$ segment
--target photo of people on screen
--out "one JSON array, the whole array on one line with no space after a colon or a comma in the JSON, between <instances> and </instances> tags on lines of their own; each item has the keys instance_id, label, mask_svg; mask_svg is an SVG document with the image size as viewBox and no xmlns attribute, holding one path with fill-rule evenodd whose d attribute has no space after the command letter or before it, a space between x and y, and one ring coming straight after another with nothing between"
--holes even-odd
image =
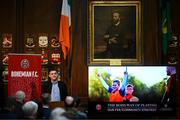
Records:
<instances>
[{"instance_id":1,"label":"photo of people on screen","mask_svg":"<svg viewBox=\"0 0 180 120\"><path fill-rule=\"evenodd\" d=\"M134 90L134 86L132 84L128 84L126 87L126 94L123 99L123 102L139 102L139 98L137 98L137 97L133 95Z\"/></svg>"},{"instance_id":2,"label":"photo of people on screen","mask_svg":"<svg viewBox=\"0 0 180 120\"><path fill-rule=\"evenodd\" d=\"M109 98L109 102L123 102L123 98L126 94L125 87L128 82L128 73L126 72L124 72L124 78L122 82L122 83L118 80L113 80L112 85L113 86L108 86L104 79L102 77L100 73L97 74L97 75L103 86L110 94Z\"/></svg>"},{"instance_id":3,"label":"photo of people on screen","mask_svg":"<svg viewBox=\"0 0 180 120\"><path fill-rule=\"evenodd\" d=\"M143 103L153 103L153 106L157 106L158 108L163 105L164 106L173 105L175 98L175 85L174 87L175 79L174 81L175 75L175 68L172 68L169 66L128 66L90 66L89 69L89 73L88 77L89 81L88 85L89 91L88 90L89 100L93 102L95 101L110 102L118 102L123 103L138 102L138 104Z\"/></svg>"}]
</instances>

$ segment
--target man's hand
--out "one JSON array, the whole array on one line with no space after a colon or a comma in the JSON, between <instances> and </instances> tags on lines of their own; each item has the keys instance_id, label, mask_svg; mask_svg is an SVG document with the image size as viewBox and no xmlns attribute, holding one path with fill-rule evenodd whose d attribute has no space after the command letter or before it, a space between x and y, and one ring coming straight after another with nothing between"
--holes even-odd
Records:
<instances>
[{"instance_id":1,"label":"man's hand","mask_svg":"<svg viewBox=\"0 0 180 120\"><path fill-rule=\"evenodd\" d=\"M108 34L103 36L105 37L103 38L107 39L111 36Z\"/></svg>"},{"instance_id":2,"label":"man's hand","mask_svg":"<svg viewBox=\"0 0 180 120\"><path fill-rule=\"evenodd\" d=\"M97 77L99 77L100 79L101 75L100 73L99 73L97 73Z\"/></svg>"},{"instance_id":3,"label":"man's hand","mask_svg":"<svg viewBox=\"0 0 180 120\"><path fill-rule=\"evenodd\" d=\"M124 74L125 75L129 73L125 71Z\"/></svg>"},{"instance_id":4,"label":"man's hand","mask_svg":"<svg viewBox=\"0 0 180 120\"><path fill-rule=\"evenodd\" d=\"M112 37L114 38L110 38L109 41L111 43L115 43L115 44L119 42L117 41L116 37Z\"/></svg>"}]
</instances>

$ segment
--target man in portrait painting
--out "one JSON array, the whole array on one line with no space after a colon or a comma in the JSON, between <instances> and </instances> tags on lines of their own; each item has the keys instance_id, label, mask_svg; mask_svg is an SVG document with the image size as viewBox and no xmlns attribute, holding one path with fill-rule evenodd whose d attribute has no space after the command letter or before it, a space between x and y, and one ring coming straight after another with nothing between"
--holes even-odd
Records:
<instances>
[{"instance_id":1,"label":"man in portrait painting","mask_svg":"<svg viewBox=\"0 0 180 120\"><path fill-rule=\"evenodd\" d=\"M112 10L111 14L112 12L111 24L107 27L106 28L105 34L103 36L103 40L104 40L106 44L106 48L104 51L104 52L99 53L95 53L95 57L97 58L114 59L120 59L135 58L136 51L135 38L135 27L134 22L131 22L132 19L129 19L135 16L127 17L124 14L122 15L119 10ZM129 9L128 11L130 11ZM132 29L133 27L133 31ZM133 13L132 14L133 16ZM130 22L132 23L129 23ZM96 46L95 47L96 49Z\"/></svg>"},{"instance_id":2,"label":"man in portrait painting","mask_svg":"<svg viewBox=\"0 0 180 120\"><path fill-rule=\"evenodd\" d=\"M121 20L120 13L117 11L113 11L112 16L112 23L108 28L104 36L104 38L107 44L107 47L106 54L108 58L121 58L128 57L128 52L127 52L129 48L129 44L128 44L129 42L125 35L125 31L123 29L121 24Z\"/></svg>"}]
</instances>

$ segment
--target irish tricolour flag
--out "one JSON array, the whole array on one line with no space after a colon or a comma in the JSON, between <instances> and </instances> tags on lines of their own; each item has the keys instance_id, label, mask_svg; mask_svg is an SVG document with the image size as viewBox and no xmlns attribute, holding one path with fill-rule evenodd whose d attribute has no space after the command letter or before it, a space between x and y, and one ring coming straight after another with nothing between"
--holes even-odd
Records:
<instances>
[{"instance_id":1,"label":"irish tricolour flag","mask_svg":"<svg viewBox=\"0 0 180 120\"><path fill-rule=\"evenodd\" d=\"M59 38L60 38L59 40L61 44L63 55L64 53L64 61L67 58L68 54L70 51L70 33L69 29L71 25L71 17L70 6L68 2L68 0L63 0L62 5L61 16L60 23Z\"/></svg>"}]
</instances>

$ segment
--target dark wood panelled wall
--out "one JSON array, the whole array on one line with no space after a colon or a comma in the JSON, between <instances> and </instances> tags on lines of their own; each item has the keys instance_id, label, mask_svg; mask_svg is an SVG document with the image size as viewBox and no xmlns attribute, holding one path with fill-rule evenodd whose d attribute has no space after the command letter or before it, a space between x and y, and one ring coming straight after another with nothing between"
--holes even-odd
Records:
<instances>
[{"instance_id":1,"label":"dark wood panelled wall","mask_svg":"<svg viewBox=\"0 0 180 120\"><path fill-rule=\"evenodd\" d=\"M13 39L15 40L14 47L12 51L23 53L24 51L23 47L24 42L23 38L25 33L34 33L32 34L46 33L50 35L53 34L58 34L59 28L59 20L61 8L61 4L62 0L8 0L0 0L0 13L1 17L0 24L0 35L3 33L13 33L16 37ZM68 59L68 60L62 63L62 77L69 87L69 94L75 96L79 96L87 100L88 98L88 70L87 57L88 29L88 3L91 1L85 0L72 0L72 22L71 31L72 35L71 54ZM144 61L144 65L161 65L162 57L161 58L160 29L160 16L159 0L140 0L142 3L142 33L143 47ZM177 34L179 39L180 25L178 16L180 16L179 9L180 5L178 0L172 0L173 6L173 32ZM179 108L180 99L177 98L178 108ZM177 87L180 88L179 82L177 82ZM180 117L179 112L176 116ZM180 96L178 91L177 96ZM178 65L178 71L180 70Z\"/></svg>"}]
</instances>

